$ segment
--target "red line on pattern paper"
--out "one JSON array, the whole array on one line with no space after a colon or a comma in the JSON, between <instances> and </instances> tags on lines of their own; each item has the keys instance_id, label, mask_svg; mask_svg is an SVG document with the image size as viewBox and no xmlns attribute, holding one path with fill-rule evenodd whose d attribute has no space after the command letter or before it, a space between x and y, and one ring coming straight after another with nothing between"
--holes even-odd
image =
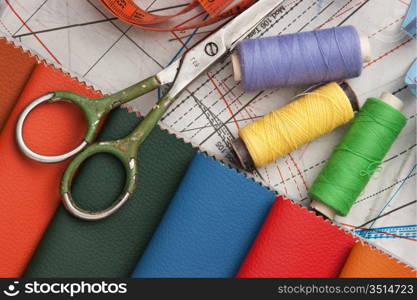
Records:
<instances>
[{"instance_id":1,"label":"red line on pattern paper","mask_svg":"<svg viewBox=\"0 0 417 300\"><path fill-rule=\"evenodd\" d=\"M370 62L363 67L366 68L370 66L378 61L399 49L401 47L408 43L413 39L411 37L409 38L400 44L393 48L388 51Z\"/></svg>"},{"instance_id":2,"label":"red line on pattern paper","mask_svg":"<svg viewBox=\"0 0 417 300\"><path fill-rule=\"evenodd\" d=\"M206 73L206 74L220 96L222 100L223 100L227 107L231 115L238 130L240 129L239 125L233 112L228 102L223 94L218 87L214 81L212 76L211 76L209 72Z\"/></svg>"},{"instance_id":3,"label":"red line on pattern paper","mask_svg":"<svg viewBox=\"0 0 417 300\"><path fill-rule=\"evenodd\" d=\"M9 2L9 0L5 0L6 3L11 10L14 14L22 23L34 36L36 39L48 53L57 63L61 65L60 61L57 58L51 51L42 41L37 35L37 34L32 31L32 30L26 23L23 19L17 12Z\"/></svg>"}]
</instances>

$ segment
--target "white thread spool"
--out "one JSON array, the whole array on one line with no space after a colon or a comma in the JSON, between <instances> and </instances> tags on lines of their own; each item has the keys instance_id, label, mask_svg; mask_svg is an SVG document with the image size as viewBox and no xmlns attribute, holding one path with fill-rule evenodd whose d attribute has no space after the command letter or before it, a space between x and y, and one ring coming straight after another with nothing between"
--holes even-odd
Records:
<instances>
[{"instance_id":1,"label":"white thread spool","mask_svg":"<svg viewBox=\"0 0 417 300\"><path fill-rule=\"evenodd\" d=\"M392 94L388 92L383 92L380 97L380 100L398 110L401 111L404 105L403 101L397 97Z\"/></svg>"},{"instance_id":2,"label":"white thread spool","mask_svg":"<svg viewBox=\"0 0 417 300\"><path fill-rule=\"evenodd\" d=\"M371 54L372 56L370 41L369 43L369 39L366 35L362 34L359 34L360 43L362 58L364 63L370 62L371 60Z\"/></svg>"}]
</instances>

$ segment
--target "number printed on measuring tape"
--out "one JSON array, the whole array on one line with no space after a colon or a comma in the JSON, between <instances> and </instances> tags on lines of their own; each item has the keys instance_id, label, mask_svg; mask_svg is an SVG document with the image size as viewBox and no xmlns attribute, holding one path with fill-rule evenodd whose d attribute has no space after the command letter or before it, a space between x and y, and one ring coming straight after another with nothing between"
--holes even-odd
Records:
<instances>
[{"instance_id":1,"label":"number printed on measuring tape","mask_svg":"<svg viewBox=\"0 0 417 300\"><path fill-rule=\"evenodd\" d=\"M159 31L182 31L193 28L206 26L234 16L240 13L253 4L256 0L241 0L226 9L229 4L231 4L232 0L191 0L189 4L183 7L174 14L168 15L159 15L150 13L140 7L131 0L100 0L103 5L115 16L119 19L127 23L146 30ZM190 12L199 6L203 7L209 15L208 19L203 17L205 13L201 14L201 10L196 11L196 15L189 20L194 20L194 17L201 15L200 20L192 22L186 22L176 26L163 26L163 24L179 16Z\"/></svg>"},{"instance_id":2,"label":"number printed on measuring tape","mask_svg":"<svg viewBox=\"0 0 417 300\"><path fill-rule=\"evenodd\" d=\"M215 16L219 14L226 6L230 4L233 0L198 0L201 6L206 10L209 15Z\"/></svg>"}]
</instances>

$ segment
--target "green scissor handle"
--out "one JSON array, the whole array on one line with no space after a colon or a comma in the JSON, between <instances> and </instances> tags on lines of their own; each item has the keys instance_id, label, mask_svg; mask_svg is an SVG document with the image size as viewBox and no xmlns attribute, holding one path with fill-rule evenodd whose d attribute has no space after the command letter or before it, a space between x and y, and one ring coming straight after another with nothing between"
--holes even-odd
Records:
<instances>
[{"instance_id":1,"label":"green scissor handle","mask_svg":"<svg viewBox=\"0 0 417 300\"><path fill-rule=\"evenodd\" d=\"M63 199L63 203L66 209L72 214L84 220L96 220L104 218L112 214L123 205L134 191L135 187L136 176L138 172L136 157L130 157L126 151L121 149L127 146L124 144L124 140L120 140L118 147L112 142L105 142L95 143L89 146L75 157L68 166L63 176L61 183L61 192ZM80 165L88 158L99 153L107 153L111 154L119 159L124 167L126 172L126 181L122 193L115 202L114 202L107 208L103 210L95 212L84 210L75 203L71 194L71 185L75 174Z\"/></svg>"},{"instance_id":2,"label":"green scissor handle","mask_svg":"<svg viewBox=\"0 0 417 300\"><path fill-rule=\"evenodd\" d=\"M20 148L27 156L35 160L47 163L53 163L62 161L70 157L84 149L87 145L91 144L98 132L98 129L103 118L114 108L122 104L132 100L153 90L161 85L155 76L152 76L127 88L116 93L105 97L96 99L87 97L68 91L56 91L40 96L28 105L22 112L19 118L16 128L16 138ZM72 150L64 154L53 156L42 155L31 150L26 144L23 137L23 125L28 114L36 107L40 104L46 102L51 103L59 101L66 101L74 104L81 108L86 118L88 127L86 134L82 143Z\"/></svg>"},{"instance_id":3,"label":"green scissor handle","mask_svg":"<svg viewBox=\"0 0 417 300\"><path fill-rule=\"evenodd\" d=\"M140 146L166 111L175 98L165 94L151 110L151 111L129 135L119 140L105 141L92 144L86 148L71 161L63 176L61 184L61 193L63 197L64 205L69 212L75 216L85 220L96 220L105 218L113 213L121 207L135 191L136 185L135 183L138 172L137 154ZM124 167L126 172L126 182L122 194L108 208L98 211L88 211L79 207L74 200L71 194L71 187L72 181L77 170L86 159L98 153L107 153L112 155L119 159Z\"/></svg>"}]
</instances>

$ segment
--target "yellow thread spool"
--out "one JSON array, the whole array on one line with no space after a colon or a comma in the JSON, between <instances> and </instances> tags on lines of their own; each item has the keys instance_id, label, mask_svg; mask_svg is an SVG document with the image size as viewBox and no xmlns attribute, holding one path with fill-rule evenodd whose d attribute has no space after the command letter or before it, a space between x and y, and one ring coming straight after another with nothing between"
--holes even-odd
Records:
<instances>
[{"instance_id":1,"label":"yellow thread spool","mask_svg":"<svg viewBox=\"0 0 417 300\"><path fill-rule=\"evenodd\" d=\"M352 90L346 85L342 87L335 82L331 82L303 95L303 96L283 107L266 115L262 118L239 130L239 139L233 142L233 146L241 162L242 162L242 141L249 154L251 159L256 167L260 167L270 163L296 149L300 146L309 142L321 136L350 121L354 116L354 110L356 98ZM242 163L245 168L247 164Z\"/></svg>"}]
</instances>

